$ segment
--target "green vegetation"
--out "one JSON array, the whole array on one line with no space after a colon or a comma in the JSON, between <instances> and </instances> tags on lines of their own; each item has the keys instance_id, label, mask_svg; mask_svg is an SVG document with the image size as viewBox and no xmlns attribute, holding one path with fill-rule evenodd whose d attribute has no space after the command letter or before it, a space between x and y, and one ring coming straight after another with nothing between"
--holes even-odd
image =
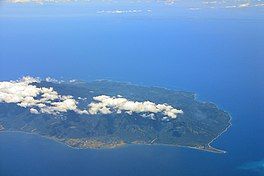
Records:
<instances>
[{"instance_id":1,"label":"green vegetation","mask_svg":"<svg viewBox=\"0 0 264 176\"><path fill-rule=\"evenodd\" d=\"M42 81L39 83L32 83L40 87L53 87L60 95L72 95L76 100L79 97L86 98L79 101L78 107L86 108L94 96L103 95L115 96L120 95L134 101L144 101L148 100L157 103L166 103L175 107L183 110L184 114L179 114L176 119L170 119L169 121L162 119L164 115L157 113L156 120L142 117L140 113L134 113L130 115L126 113L98 114L94 115L88 114L80 114L70 111L59 115L43 114L33 114L29 112L29 108L23 108L11 103L0 103L0 131L19 131L32 133L51 138L73 147L84 148L91 148L114 147L125 144L160 144L191 147L216 152L222 152L209 146L210 142L217 137L230 126L230 116L225 112L217 108L214 104L196 101L193 93L169 90L162 88L140 86L123 83L107 81L98 81L87 83L75 82L77 83L55 83Z\"/></svg>"}]
</instances>

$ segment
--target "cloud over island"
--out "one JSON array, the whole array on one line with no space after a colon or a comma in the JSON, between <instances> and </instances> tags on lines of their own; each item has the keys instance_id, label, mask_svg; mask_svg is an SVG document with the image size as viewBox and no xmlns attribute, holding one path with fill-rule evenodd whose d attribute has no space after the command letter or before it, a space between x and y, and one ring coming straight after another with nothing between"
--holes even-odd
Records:
<instances>
[{"instance_id":1,"label":"cloud over island","mask_svg":"<svg viewBox=\"0 0 264 176\"><path fill-rule=\"evenodd\" d=\"M39 79L31 77L23 77L22 79L15 81L6 81L0 82L0 103L14 103L21 107L28 108L30 113L37 114L45 113L47 114L58 115L65 112L69 111L73 111L79 114L88 114L92 115L99 114L109 114L114 113L118 114L123 113L131 114L136 113L140 113L142 117L149 117L153 120L156 113L162 113L165 117L163 119L176 118L178 114L182 114L183 111L175 108L167 104L155 104L154 102L146 101L141 102L137 101L132 101L125 98L119 95L111 97L106 95L101 95L93 97L93 101L88 104L86 109L80 109L78 106L78 102L79 98L75 99L70 95L61 95L51 87L37 87L34 83L38 83L41 81Z\"/></svg>"},{"instance_id":2,"label":"cloud over island","mask_svg":"<svg viewBox=\"0 0 264 176\"><path fill-rule=\"evenodd\" d=\"M177 114L181 114L184 112L181 110L176 109L169 105L165 104L156 104L152 102L148 101L140 102L127 100L126 98L120 97L112 97L104 95L93 97L93 99L98 102L93 102L89 104L89 113L92 114L102 113L103 114L109 114L113 112L120 113L123 111L129 114L132 114L133 112L138 113L162 113L166 116L170 117L171 118L176 118ZM112 108L115 111L111 111Z\"/></svg>"}]
</instances>

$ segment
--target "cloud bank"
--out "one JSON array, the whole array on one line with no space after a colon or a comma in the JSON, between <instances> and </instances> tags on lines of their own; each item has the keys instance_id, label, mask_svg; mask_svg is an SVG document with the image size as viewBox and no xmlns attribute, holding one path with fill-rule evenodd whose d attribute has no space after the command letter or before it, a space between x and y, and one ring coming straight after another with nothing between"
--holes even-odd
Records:
<instances>
[{"instance_id":1,"label":"cloud bank","mask_svg":"<svg viewBox=\"0 0 264 176\"><path fill-rule=\"evenodd\" d=\"M14 103L21 107L28 108L30 113L35 114L40 114L42 113L56 115L69 111L73 111L79 114L88 114L92 115L99 114L106 114L117 113L115 114L126 113L131 115L134 113L140 113L141 116L145 118L155 119L155 113L161 113L164 115L164 119L172 118L172 119L176 118L178 114L182 114L183 111L175 108L167 104L156 104L152 102L148 101L139 102L129 100L119 95L115 97L111 97L106 95L102 95L93 97L93 101L87 105L87 109L82 110L78 108L78 102L87 98L78 97L77 99L70 95L61 95L51 87L48 88L44 87L38 87L32 83L37 83L41 81L37 78L27 77L23 77L22 79L15 81L8 81L0 82L0 102L5 103Z\"/></svg>"},{"instance_id":2,"label":"cloud bank","mask_svg":"<svg viewBox=\"0 0 264 176\"><path fill-rule=\"evenodd\" d=\"M43 87L39 88L31 84L34 83L39 82L39 80L35 78L29 77L24 77L18 81L0 82L0 102L11 103L15 103L19 106L26 108L31 107L30 112L35 114L44 113L56 115L62 112L67 112L68 110L72 110L79 113L83 113L86 111L82 111L77 108L77 101L71 96L59 95L58 92L54 91L52 87L48 88ZM41 97L38 99L35 97Z\"/></svg>"},{"instance_id":3,"label":"cloud bank","mask_svg":"<svg viewBox=\"0 0 264 176\"><path fill-rule=\"evenodd\" d=\"M176 118L178 114L182 114L184 112L181 110L176 109L169 105L165 104L156 104L152 102L148 101L141 102L135 101L131 101L125 98L121 97L112 97L104 95L100 95L102 96L97 96L93 98L96 102L93 102L89 104L89 113L92 114L99 114L97 113L107 114L114 113L112 112L120 113L123 111L126 113L130 114L134 113L152 113L150 114L157 113L162 113L162 114L171 118ZM146 114L144 115L147 116Z\"/></svg>"}]
</instances>

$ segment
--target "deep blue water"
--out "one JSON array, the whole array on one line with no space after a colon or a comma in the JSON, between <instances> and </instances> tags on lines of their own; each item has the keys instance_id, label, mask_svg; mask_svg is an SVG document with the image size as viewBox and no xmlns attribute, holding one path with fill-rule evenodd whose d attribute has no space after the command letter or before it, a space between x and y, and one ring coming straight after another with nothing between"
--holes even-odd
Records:
<instances>
[{"instance_id":1,"label":"deep blue water","mask_svg":"<svg viewBox=\"0 0 264 176\"><path fill-rule=\"evenodd\" d=\"M48 76L67 79L75 78L84 80L107 79L130 82L137 84L159 86L180 90L184 90L196 92L200 100L213 102L233 116L232 127L212 145L229 152L225 154L216 154L189 149L159 146L129 146L111 150L75 150L58 143L36 136L14 133L0 134L0 176L25 176L36 175L40 176L75 175L107 175L111 176L122 175L140 175L219 176L252 176L263 175L264 143L264 53L264 13L258 9L229 11L225 10L189 12L169 7L145 7L154 9L152 14L114 15L98 15L85 14L90 9L76 5L72 6L66 5L46 6L24 5L0 5L0 80L16 79L25 75L44 77ZM80 10L81 14L76 15Z\"/></svg>"}]
</instances>

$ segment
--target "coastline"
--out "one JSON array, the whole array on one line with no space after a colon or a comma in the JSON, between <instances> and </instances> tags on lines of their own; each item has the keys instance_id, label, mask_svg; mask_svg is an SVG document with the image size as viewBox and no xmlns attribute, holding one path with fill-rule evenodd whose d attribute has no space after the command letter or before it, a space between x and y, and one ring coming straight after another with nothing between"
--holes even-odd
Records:
<instances>
[{"instance_id":1,"label":"coastline","mask_svg":"<svg viewBox=\"0 0 264 176\"><path fill-rule=\"evenodd\" d=\"M0 136L2 132L3 133L17 133L29 135L33 135L38 137L53 141L75 150L111 150L116 149L127 146L139 145L146 146L157 146L172 147L185 148L208 152L215 153L219 154L226 153L226 151L214 148L215 147L211 147L208 143L208 148L202 147L185 146L181 145L165 144L159 144L155 143L151 144L145 143L125 143L121 145L112 146L110 147L106 145L105 147L75 147L68 144L62 140L57 139L52 137L46 136L44 136L40 134L32 132L18 131L8 131L2 130L4 131L0 131Z\"/></svg>"},{"instance_id":2,"label":"coastline","mask_svg":"<svg viewBox=\"0 0 264 176\"><path fill-rule=\"evenodd\" d=\"M183 96L187 96L195 101L199 103L206 104L210 105L226 114L228 117L228 123L225 128L220 131L219 129L219 133L212 140L205 144L200 146L201 145L193 146L189 146L173 144L161 144L152 142L150 143L144 143L146 142L138 143L132 143L122 143L120 140L120 143L115 141L110 141L110 143L100 141L95 139L91 139L87 138L87 140L84 138L77 139L63 138L58 138L39 134L33 131L28 132L24 131L16 130L11 131L2 129L2 131L0 127L0 133L3 132L19 132L21 133L37 135L54 141L75 149L100 149L104 148L106 149L117 148L121 146L128 145L140 144L145 145L158 145L189 148L199 150L210 152L219 153L226 153L226 151L222 150L212 147L212 143L230 128L232 125L231 120L232 122L232 116L227 112L221 109L215 104L211 102L201 101L197 98L197 94L193 92L189 92L185 91L171 89L163 87L153 86L146 86L129 82L124 82L108 80L97 80L93 81L85 82L80 82L83 83L99 82L103 81L121 83L126 85L130 85L138 87L153 88L157 88L178 93L186 93L188 94ZM59 81L61 82L56 82L56 84L73 84L69 81L63 82ZM76 82L73 83L75 84Z\"/></svg>"},{"instance_id":3,"label":"coastline","mask_svg":"<svg viewBox=\"0 0 264 176\"><path fill-rule=\"evenodd\" d=\"M230 118L228 122L230 124L219 134L217 135L219 136L217 136L208 143L208 145L209 147L214 149L218 150L220 149L217 149L211 146L211 144L223 134L226 132L227 132L227 131L232 125L231 120L232 122L232 117L228 112L228 114ZM227 151L222 151L225 153L227 153Z\"/></svg>"}]
</instances>

